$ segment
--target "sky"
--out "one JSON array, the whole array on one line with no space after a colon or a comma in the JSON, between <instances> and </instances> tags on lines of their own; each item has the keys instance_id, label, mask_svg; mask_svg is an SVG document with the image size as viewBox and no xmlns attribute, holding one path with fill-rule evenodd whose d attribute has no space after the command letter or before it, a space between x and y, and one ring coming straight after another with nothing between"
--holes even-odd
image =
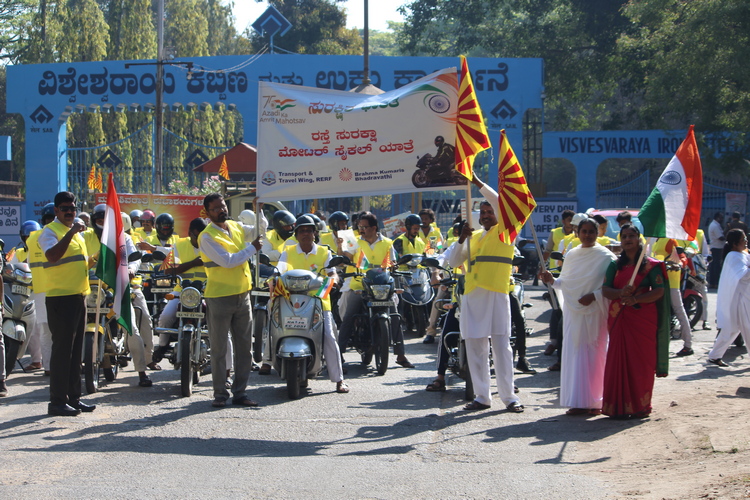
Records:
<instances>
[{"instance_id":1,"label":"sky","mask_svg":"<svg viewBox=\"0 0 750 500\"><path fill-rule=\"evenodd\" d=\"M372 30L387 31L387 21L403 22L403 18L397 11L398 7L411 1L409 0L369 0L369 28ZM254 0L234 0L234 14L236 19L235 26L240 33L251 24L267 9L268 5L266 1L259 3ZM347 0L337 4L347 10L347 28L364 28L364 0Z\"/></svg>"}]
</instances>

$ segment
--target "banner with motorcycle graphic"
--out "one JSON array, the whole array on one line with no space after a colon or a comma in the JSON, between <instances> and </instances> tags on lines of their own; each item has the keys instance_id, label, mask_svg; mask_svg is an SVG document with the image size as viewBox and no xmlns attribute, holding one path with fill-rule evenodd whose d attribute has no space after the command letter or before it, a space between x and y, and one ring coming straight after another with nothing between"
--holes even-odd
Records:
<instances>
[{"instance_id":1,"label":"banner with motorcycle graphic","mask_svg":"<svg viewBox=\"0 0 750 500\"><path fill-rule=\"evenodd\" d=\"M414 192L418 190L444 190L467 182L455 169L453 145L457 112L458 80L455 68L448 68L434 73L395 90L378 95L368 95L349 92L264 82L259 82L258 110L258 197L263 200L280 199L284 200Z\"/></svg>"}]
</instances>

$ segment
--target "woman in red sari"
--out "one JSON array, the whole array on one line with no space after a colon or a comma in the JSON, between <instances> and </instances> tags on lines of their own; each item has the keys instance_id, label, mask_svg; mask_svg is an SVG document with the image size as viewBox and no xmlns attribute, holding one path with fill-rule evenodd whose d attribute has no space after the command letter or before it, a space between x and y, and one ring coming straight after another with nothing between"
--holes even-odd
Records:
<instances>
[{"instance_id":1,"label":"woman in red sari","mask_svg":"<svg viewBox=\"0 0 750 500\"><path fill-rule=\"evenodd\" d=\"M660 317L658 304L664 295L667 286L661 262L647 257L643 261L632 286L628 284L635 270L635 265L643 249L640 239L640 231L633 225L624 225L620 232L622 249L619 259L611 264L607 272L602 292L605 297L611 300L609 309L608 326L610 338L605 368L602 413L613 418L646 418L651 412L651 400L654 383L654 375L666 376L666 359L668 352L658 348L657 335Z\"/></svg>"}]
</instances>

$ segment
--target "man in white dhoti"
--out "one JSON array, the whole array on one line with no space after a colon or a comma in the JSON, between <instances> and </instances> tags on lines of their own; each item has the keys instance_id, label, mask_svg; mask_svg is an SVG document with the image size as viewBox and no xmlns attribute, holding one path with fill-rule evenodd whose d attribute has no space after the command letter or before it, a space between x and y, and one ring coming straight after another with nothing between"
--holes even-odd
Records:
<instances>
[{"instance_id":1,"label":"man in white dhoti","mask_svg":"<svg viewBox=\"0 0 750 500\"><path fill-rule=\"evenodd\" d=\"M468 411L488 409L491 405L489 349L491 337L496 380L499 396L509 411L517 413L523 412L524 408L519 399L514 393L513 378L513 356L510 344L511 319L509 295L514 246L500 241L497 216L499 212L498 193L474 176L472 181L486 198L480 207L480 223L485 228L475 231L466 224L448 262L455 268L463 264L469 258L468 239L470 243L471 269L466 272L464 298L461 305L460 325L461 335L465 342L468 362L476 399L463 408Z\"/></svg>"},{"instance_id":2,"label":"man in white dhoti","mask_svg":"<svg viewBox=\"0 0 750 500\"><path fill-rule=\"evenodd\" d=\"M747 248L747 237L742 229L731 229L727 234L723 253L725 258L720 277L717 296L717 327L720 331L708 356L708 362L724 367L728 365L721 359L730 345L741 332L746 345L750 345L750 255Z\"/></svg>"},{"instance_id":3,"label":"man in white dhoti","mask_svg":"<svg viewBox=\"0 0 750 500\"><path fill-rule=\"evenodd\" d=\"M582 244L567 252L560 276L556 280L548 270L541 274L542 280L560 291L563 314L563 341L560 392L560 405L569 408L567 415L591 414L599 415L602 407L604 371L608 341L607 318L609 301L603 297L601 290L609 264L616 259L615 255L597 242L598 224L594 219L586 219L578 225L578 233Z\"/></svg>"}]
</instances>

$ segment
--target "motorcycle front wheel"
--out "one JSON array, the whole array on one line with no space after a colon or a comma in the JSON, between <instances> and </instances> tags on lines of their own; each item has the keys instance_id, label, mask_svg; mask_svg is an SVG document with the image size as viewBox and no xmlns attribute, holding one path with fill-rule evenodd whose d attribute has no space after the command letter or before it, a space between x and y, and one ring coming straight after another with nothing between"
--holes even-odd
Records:
<instances>
[{"instance_id":1,"label":"motorcycle front wheel","mask_svg":"<svg viewBox=\"0 0 750 500\"><path fill-rule=\"evenodd\" d=\"M683 299L683 304L684 308L689 320L691 328L695 327L701 319L703 312L703 304L701 298L695 295L689 295Z\"/></svg>"},{"instance_id":2,"label":"motorcycle front wheel","mask_svg":"<svg viewBox=\"0 0 750 500\"><path fill-rule=\"evenodd\" d=\"M260 363L262 361L263 353L263 343L264 331L267 326L267 311L260 309L255 311L255 315L253 319L253 358L256 363Z\"/></svg>"},{"instance_id":3,"label":"motorcycle front wheel","mask_svg":"<svg viewBox=\"0 0 750 500\"><path fill-rule=\"evenodd\" d=\"M419 188L423 188L428 187L430 183L427 176L427 171L424 169L419 169L415 171L412 177L412 182L415 187Z\"/></svg>"},{"instance_id":4,"label":"motorcycle front wheel","mask_svg":"<svg viewBox=\"0 0 750 500\"><path fill-rule=\"evenodd\" d=\"M302 372L302 367L303 359L284 359L284 372L286 377L288 398L293 399L298 399L300 396L300 391L301 383L300 376Z\"/></svg>"},{"instance_id":5,"label":"motorcycle front wheel","mask_svg":"<svg viewBox=\"0 0 750 500\"><path fill-rule=\"evenodd\" d=\"M423 306L414 306L412 311L415 317L414 318L416 333L419 338L425 335L427 326L427 319L424 308Z\"/></svg>"},{"instance_id":6,"label":"motorcycle front wheel","mask_svg":"<svg viewBox=\"0 0 750 500\"><path fill-rule=\"evenodd\" d=\"M10 338L6 336L4 337L5 347L5 375L6 377L10 374L14 367L16 363L18 352L22 344L22 343L15 339Z\"/></svg>"},{"instance_id":7,"label":"motorcycle front wheel","mask_svg":"<svg viewBox=\"0 0 750 500\"><path fill-rule=\"evenodd\" d=\"M94 332L86 332L84 340L84 351L83 355L84 375L85 385L87 393L90 394L97 392L99 384L99 360L94 358L94 348L95 336Z\"/></svg>"},{"instance_id":8,"label":"motorcycle front wheel","mask_svg":"<svg viewBox=\"0 0 750 500\"><path fill-rule=\"evenodd\" d=\"M376 339L375 352L375 362L377 371L379 375L384 375L388 368L388 362L390 346L390 324L387 318L378 318L375 326L376 330L375 341Z\"/></svg>"},{"instance_id":9,"label":"motorcycle front wheel","mask_svg":"<svg viewBox=\"0 0 750 500\"><path fill-rule=\"evenodd\" d=\"M192 395L192 391L194 379L193 377L194 373L191 353L192 339L192 334L189 332L182 332L180 341L181 379L181 393L183 397L189 397Z\"/></svg>"}]
</instances>

